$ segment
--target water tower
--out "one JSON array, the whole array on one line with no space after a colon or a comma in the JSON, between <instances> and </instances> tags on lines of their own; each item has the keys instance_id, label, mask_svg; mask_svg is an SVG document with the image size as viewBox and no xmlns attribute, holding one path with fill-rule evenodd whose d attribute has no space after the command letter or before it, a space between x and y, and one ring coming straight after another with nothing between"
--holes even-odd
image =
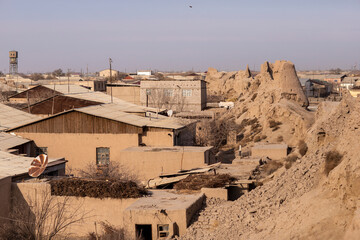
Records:
<instances>
[{"instance_id":1,"label":"water tower","mask_svg":"<svg viewBox=\"0 0 360 240\"><path fill-rule=\"evenodd\" d=\"M10 51L9 54L9 75L17 75L18 73L18 52L16 51Z\"/></svg>"}]
</instances>

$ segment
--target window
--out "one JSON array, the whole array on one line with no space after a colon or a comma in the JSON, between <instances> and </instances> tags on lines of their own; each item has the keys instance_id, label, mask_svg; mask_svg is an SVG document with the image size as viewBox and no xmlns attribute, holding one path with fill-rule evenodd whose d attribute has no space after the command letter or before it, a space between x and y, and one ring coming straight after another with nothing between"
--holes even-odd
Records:
<instances>
[{"instance_id":1,"label":"window","mask_svg":"<svg viewBox=\"0 0 360 240\"><path fill-rule=\"evenodd\" d=\"M146 95L149 95L147 96L151 95L151 89L146 89Z\"/></svg>"},{"instance_id":2,"label":"window","mask_svg":"<svg viewBox=\"0 0 360 240\"><path fill-rule=\"evenodd\" d=\"M164 95L170 97L174 96L173 95L173 90L171 89L164 89Z\"/></svg>"},{"instance_id":3,"label":"window","mask_svg":"<svg viewBox=\"0 0 360 240\"><path fill-rule=\"evenodd\" d=\"M36 147L35 152L36 156L37 156L41 154L46 154L47 155L48 154L48 150L47 147Z\"/></svg>"},{"instance_id":4,"label":"window","mask_svg":"<svg viewBox=\"0 0 360 240\"><path fill-rule=\"evenodd\" d=\"M96 148L96 164L100 166L108 165L110 161L110 149L107 147L98 147L100 148Z\"/></svg>"},{"instance_id":5,"label":"window","mask_svg":"<svg viewBox=\"0 0 360 240\"><path fill-rule=\"evenodd\" d=\"M169 225L167 224L160 224L162 225L158 225L158 238L161 239L168 239L169 235Z\"/></svg>"},{"instance_id":6,"label":"window","mask_svg":"<svg viewBox=\"0 0 360 240\"><path fill-rule=\"evenodd\" d=\"M184 97L188 97L192 96L192 90L190 89L183 89L182 92L182 96Z\"/></svg>"}]
</instances>

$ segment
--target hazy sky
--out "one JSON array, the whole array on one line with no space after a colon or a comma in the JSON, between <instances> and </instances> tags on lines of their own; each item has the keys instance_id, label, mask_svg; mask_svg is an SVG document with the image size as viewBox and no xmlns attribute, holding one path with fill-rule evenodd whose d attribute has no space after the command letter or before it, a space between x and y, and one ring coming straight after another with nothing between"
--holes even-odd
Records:
<instances>
[{"instance_id":1,"label":"hazy sky","mask_svg":"<svg viewBox=\"0 0 360 240\"><path fill-rule=\"evenodd\" d=\"M357 64L360 69L360 0L191 0L35 0L0 0L0 71L8 71L8 50L19 50L19 71L24 73L52 71L57 68L86 71L87 64L91 73L108 67L108 58L112 57L114 69L132 71L139 69L177 70L206 70L209 66L224 70L235 70L244 69L247 64L258 69L265 60L272 61L280 59L289 60L295 63L297 69L326 69L338 67L348 69Z\"/></svg>"}]
</instances>

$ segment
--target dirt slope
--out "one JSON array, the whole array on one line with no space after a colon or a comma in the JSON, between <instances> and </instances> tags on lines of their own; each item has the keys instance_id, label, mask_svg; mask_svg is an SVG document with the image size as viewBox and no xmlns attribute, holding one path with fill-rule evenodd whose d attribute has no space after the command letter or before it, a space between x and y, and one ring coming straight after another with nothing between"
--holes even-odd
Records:
<instances>
[{"instance_id":1,"label":"dirt slope","mask_svg":"<svg viewBox=\"0 0 360 240\"><path fill-rule=\"evenodd\" d=\"M301 86L296 74L295 65L288 61L277 61L273 64L266 62L262 65L260 73L253 77L249 69L245 71L233 72L226 73L222 72L218 72L214 69L209 69L207 75L206 80L208 83L208 94L220 94L235 101L235 107L222 116L223 119L235 118L235 122L240 125L247 120L254 120L258 125L257 129L248 127L245 132L241 129L237 134L244 134L244 139L240 144L242 145L251 144L256 137L268 142L274 142L283 141L291 145L296 145L298 141L304 138L307 130L312 125L314 118L314 114L305 109L308 105L308 101L301 88ZM271 121L276 121L279 123L277 128L271 127Z\"/></svg>"},{"instance_id":2,"label":"dirt slope","mask_svg":"<svg viewBox=\"0 0 360 240\"><path fill-rule=\"evenodd\" d=\"M360 157L358 145L360 141L360 99L356 99L346 95L340 104L332 103L322 103L316 115L316 122L307 132L306 140L309 147L307 154L296 162L290 169L281 168L262 186L250 192L234 202L216 203L207 207L200 214L199 218L189 229L184 239L359 239L360 233ZM324 165L326 153L334 150L343 155L341 163L332 170L328 176L324 173Z\"/></svg>"}]
</instances>

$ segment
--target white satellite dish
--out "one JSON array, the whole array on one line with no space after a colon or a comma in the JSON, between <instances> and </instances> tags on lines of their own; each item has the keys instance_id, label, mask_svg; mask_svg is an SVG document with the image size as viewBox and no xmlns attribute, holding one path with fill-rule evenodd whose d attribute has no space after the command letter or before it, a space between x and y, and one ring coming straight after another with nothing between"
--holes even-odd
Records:
<instances>
[{"instance_id":1,"label":"white satellite dish","mask_svg":"<svg viewBox=\"0 0 360 240\"><path fill-rule=\"evenodd\" d=\"M167 113L167 114L170 118L173 114L173 110L168 110Z\"/></svg>"},{"instance_id":2,"label":"white satellite dish","mask_svg":"<svg viewBox=\"0 0 360 240\"><path fill-rule=\"evenodd\" d=\"M41 175L43 173L47 166L48 162L48 156L44 154L41 154L35 158L31 163L28 172L29 176L33 177L37 177Z\"/></svg>"}]
</instances>

